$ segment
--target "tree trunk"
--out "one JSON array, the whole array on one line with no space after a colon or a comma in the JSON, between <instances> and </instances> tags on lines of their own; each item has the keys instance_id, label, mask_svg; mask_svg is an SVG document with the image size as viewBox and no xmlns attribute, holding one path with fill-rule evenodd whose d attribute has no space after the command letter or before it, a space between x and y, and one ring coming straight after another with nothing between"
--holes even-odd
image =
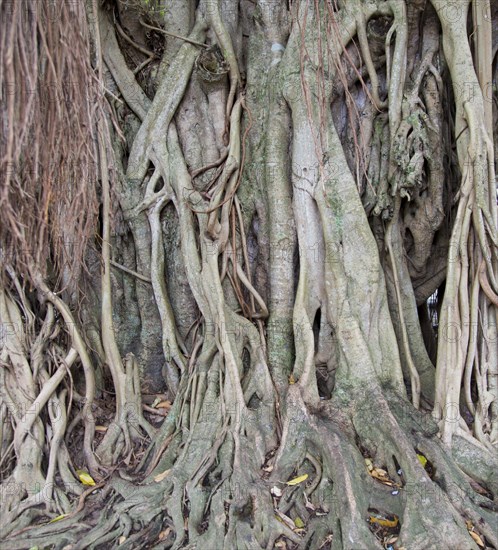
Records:
<instances>
[{"instance_id":1,"label":"tree trunk","mask_svg":"<svg viewBox=\"0 0 498 550\"><path fill-rule=\"evenodd\" d=\"M4 89L15 86L3 108L2 165L14 165L1 183L7 223L0 233L2 350L0 375L2 548L241 548L497 548L498 462L497 220L494 139L497 121L492 71L498 16L487 0L464 1L453 7L444 2L382 2L181 0L90 1L87 6L56 5L57 17L50 17L50 0L35 8L1 6L6 33L1 44ZM63 96L62 84L68 73L87 94L80 101L75 134L65 147L79 151L89 142L87 157L50 170L47 151L38 152L45 131L66 127L71 95ZM47 70L56 82L50 107L36 111ZM441 288L437 334L427 314L427 299ZM78 47L78 62L52 38L66 31ZM82 195L102 208L86 225L81 222ZM67 200L53 204L52 175L64 178ZM53 240L62 222L76 255L72 257ZM35 84L34 105L19 82L27 75ZM73 179L82 163L90 166L83 189ZM12 52L25 33L29 47L22 57ZM36 155L28 146L23 132L36 135ZM63 144L52 139L49 150L56 159ZM22 162L40 165L39 172L26 171ZM34 212L24 226L14 216ZM77 35L70 18L76 17L83 30ZM96 115L89 124L85 109Z\"/></svg>"}]
</instances>

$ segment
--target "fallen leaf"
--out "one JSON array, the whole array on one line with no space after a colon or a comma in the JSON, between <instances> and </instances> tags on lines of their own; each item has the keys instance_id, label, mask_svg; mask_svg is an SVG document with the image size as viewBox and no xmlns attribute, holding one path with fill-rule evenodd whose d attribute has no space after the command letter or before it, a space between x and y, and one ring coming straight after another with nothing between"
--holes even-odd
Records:
<instances>
[{"instance_id":1,"label":"fallen leaf","mask_svg":"<svg viewBox=\"0 0 498 550\"><path fill-rule=\"evenodd\" d=\"M392 518L390 518L379 516L369 516L369 522L371 523L375 523L382 526L383 527L387 527L392 528L397 526L399 521L398 517L396 516L392 516Z\"/></svg>"},{"instance_id":2,"label":"fallen leaf","mask_svg":"<svg viewBox=\"0 0 498 550\"><path fill-rule=\"evenodd\" d=\"M83 470L76 470L79 479L83 485L91 486L95 486L96 484L92 477L91 477L89 473Z\"/></svg>"},{"instance_id":3,"label":"fallen leaf","mask_svg":"<svg viewBox=\"0 0 498 550\"><path fill-rule=\"evenodd\" d=\"M427 459L424 455L417 453L417 455L418 459L424 468L427 464Z\"/></svg>"},{"instance_id":4,"label":"fallen leaf","mask_svg":"<svg viewBox=\"0 0 498 550\"><path fill-rule=\"evenodd\" d=\"M53 523L61 520L68 516L68 514L66 513L58 516L49 521L49 523Z\"/></svg>"},{"instance_id":5,"label":"fallen leaf","mask_svg":"<svg viewBox=\"0 0 498 550\"><path fill-rule=\"evenodd\" d=\"M163 472L159 474L154 477L154 481L158 483L165 479L169 474L171 470L172 469L168 469Z\"/></svg>"},{"instance_id":6,"label":"fallen leaf","mask_svg":"<svg viewBox=\"0 0 498 550\"><path fill-rule=\"evenodd\" d=\"M292 385L296 383L294 376L291 374L289 377L289 384Z\"/></svg>"},{"instance_id":7,"label":"fallen leaf","mask_svg":"<svg viewBox=\"0 0 498 550\"><path fill-rule=\"evenodd\" d=\"M294 523L297 528L300 529L304 528L305 525L303 521L300 517L296 517L294 520Z\"/></svg>"},{"instance_id":8,"label":"fallen leaf","mask_svg":"<svg viewBox=\"0 0 498 550\"><path fill-rule=\"evenodd\" d=\"M287 546L285 541L284 540L280 540L275 543L275 548L278 548L283 550L287 550Z\"/></svg>"},{"instance_id":9,"label":"fallen leaf","mask_svg":"<svg viewBox=\"0 0 498 550\"><path fill-rule=\"evenodd\" d=\"M389 478L388 473L384 470L380 468L374 468L373 470L369 472L372 477L380 481L384 484L390 486L395 486L395 483Z\"/></svg>"},{"instance_id":10,"label":"fallen leaf","mask_svg":"<svg viewBox=\"0 0 498 550\"><path fill-rule=\"evenodd\" d=\"M172 406L172 403L169 401L161 401L154 407L157 408L163 408L167 410L170 410Z\"/></svg>"},{"instance_id":11,"label":"fallen leaf","mask_svg":"<svg viewBox=\"0 0 498 550\"><path fill-rule=\"evenodd\" d=\"M164 530L160 532L158 537L160 541L161 541L167 538L171 532L171 528L169 527Z\"/></svg>"},{"instance_id":12,"label":"fallen leaf","mask_svg":"<svg viewBox=\"0 0 498 550\"><path fill-rule=\"evenodd\" d=\"M389 477L387 471L381 468L373 468L371 475L379 479L389 479Z\"/></svg>"},{"instance_id":13,"label":"fallen leaf","mask_svg":"<svg viewBox=\"0 0 498 550\"><path fill-rule=\"evenodd\" d=\"M263 471L268 472L272 472L274 468L273 464L263 468Z\"/></svg>"},{"instance_id":14,"label":"fallen leaf","mask_svg":"<svg viewBox=\"0 0 498 550\"><path fill-rule=\"evenodd\" d=\"M307 493L304 493L305 501L305 507L313 511L316 511L316 506L314 506L310 500L308 498L306 494Z\"/></svg>"},{"instance_id":15,"label":"fallen leaf","mask_svg":"<svg viewBox=\"0 0 498 550\"><path fill-rule=\"evenodd\" d=\"M276 516L276 518L287 525L290 529L294 529L295 525L291 518L286 515L278 510L275 510Z\"/></svg>"},{"instance_id":16,"label":"fallen leaf","mask_svg":"<svg viewBox=\"0 0 498 550\"><path fill-rule=\"evenodd\" d=\"M308 474L304 474L304 475L297 477L285 483L288 484L286 485L293 486L299 484L304 481L308 478Z\"/></svg>"},{"instance_id":17,"label":"fallen leaf","mask_svg":"<svg viewBox=\"0 0 498 550\"><path fill-rule=\"evenodd\" d=\"M104 433L106 432L108 428L106 426L102 426L98 425L99 426L95 426L95 430L98 432Z\"/></svg>"},{"instance_id":18,"label":"fallen leaf","mask_svg":"<svg viewBox=\"0 0 498 550\"><path fill-rule=\"evenodd\" d=\"M469 529L469 533L470 535L473 539L480 547L485 548L485 545L482 539L475 531L470 531Z\"/></svg>"},{"instance_id":19,"label":"fallen leaf","mask_svg":"<svg viewBox=\"0 0 498 550\"><path fill-rule=\"evenodd\" d=\"M118 540L118 544L120 545L124 543L126 541L126 537L124 536L120 536Z\"/></svg>"},{"instance_id":20,"label":"fallen leaf","mask_svg":"<svg viewBox=\"0 0 498 550\"><path fill-rule=\"evenodd\" d=\"M371 459L369 458L365 458L365 462L368 470L370 473L373 469L373 463Z\"/></svg>"}]
</instances>

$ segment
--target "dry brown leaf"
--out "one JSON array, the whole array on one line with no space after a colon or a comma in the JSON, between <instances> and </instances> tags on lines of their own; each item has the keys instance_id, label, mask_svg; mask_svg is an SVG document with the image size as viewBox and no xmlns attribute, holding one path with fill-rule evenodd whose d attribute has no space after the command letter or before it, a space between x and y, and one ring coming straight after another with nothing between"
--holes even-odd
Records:
<instances>
[{"instance_id":1,"label":"dry brown leaf","mask_svg":"<svg viewBox=\"0 0 498 550\"><path fill-rule=\"evenodd\" d=\"M169 527L159 533L158 539L161 541L165 540L169 535L171 532L171 528Z\"/></svg>"},{"instance_id":2,"label":"dry brown leaf","mask_svg":"<svg viewBox=\"0 0 498 550\"><path fill-rule=\"evenodd\" d=\"M158 483L165 479L169 474L171 470L172 469L168 469L163 472L159 474L154 477L154 481Z\"/></svg>"},{"instance_id":3,"label":"dry brown leaf","mask_svg":"<svg viewBox=\"0 0 498 550\"><path fill-rule=\"evenodd\" d=\"M389 479L387 471L383 470L385 469L377 468L373 468L371 475L379 479L385 478L383 479Z\"/></svg>"},{"instance_id":4,"label":"dry brown leaf","mask_svg":"<svg viewBox=\"0 0 498 550\"><path fill-rule=\"evenodd\" d=\"M473 539L480 547L485 548L485 545L481 537L474 531L469 530L469 533L470 535Z\"/></svg>"},{"instance_id":5,"label":"dry brown leaf","mask_svg":"<svg viewBox=\"0 0 498 550\"><path fill-rule=\"evenodd\" d=\"M380 468L374 468L373 470L369 472L372 477L380 481L386 485L393 486L395 485L393 481L389 479L388 473L384 470Z\"/></svg>"},{"instance_id":6,"label":"dry brown leaf","mask_svg":"<svg viewBox=\"0 0 498 550\"><path fill-rule=\"evenodd\" d=\"M312 511L316 511L316 507L308 500L306 500L305 507L311 510Z\"/></svg>"},{"instance_id":7,"label":"dry brown leaf","mask_svg":"<svg viewBox=\"0 0 498 550\"><path fill-rule=\"evenodd\" d=\"M275 510L276 515L277 519L278 519L287 525L290 529L294 530L295 529L295 525L292 519L278 510Z\"/></svg>"},{"instance_id":8,"label":"dry brown leaf","mask_svg":"<svg viewBox=\"0 0 498 550\"><path fill-rule=\"evenodd\" d=\"M163 408L167 410L170 410L172 406L172 403L169 401L162 401L158 403L155 408Z\"/></svg>"}]
</instances>

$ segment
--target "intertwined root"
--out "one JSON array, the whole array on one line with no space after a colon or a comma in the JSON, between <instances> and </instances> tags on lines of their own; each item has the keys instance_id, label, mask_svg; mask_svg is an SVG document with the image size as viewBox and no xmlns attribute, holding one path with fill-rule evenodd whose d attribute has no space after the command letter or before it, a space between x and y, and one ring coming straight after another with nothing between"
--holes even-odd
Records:
<instances>
[{"instance_id":1,"label":"intertwined root","mask_svg":"<svg viewBox=\"0 0 498 550\"><path fill-rule=\"evenodd\" d=\"M321 524L321 529L310 529L305 540L314 540L328 529L332 534L332 548L372 548L381 546L368 527L369 510L380 510L398 516L400 529L397 545L413 548L426 548L429 540L436 547L445 547L450 541L451 547L474 547L466 522L473 524L492 546L498 543L494 528L496 507L491 494L486 497L474 490L475 481L465 475L436 438L437 428L428 415L419 413L404 399L389 391L383 392L372 383L372 390L349 388L351 397L346 402L334 397L318 414L310 414L297 390L291 388L288 395L288 412L284 422L282 443L276 455L271 478L275 483L309 472L312 481L300 490L287 487L279 504L292 518L299 517L307 525ZM375 463L388 471L390 484L383 484L369 476L365 461L365 454ZM430 475L417 457L421 452L431 465ZM483 458L491 463L497 462L483 449ZM315 516L316 510L329 512L325 517ZM426 514L427 508L435 513ZM481 482L480 474L474 475Z\"/></svg>"},{"instance_id":2,"label":"intertwined root","mask_svg":"<svg viewBox=\"0 0 498 550\"><path fill-rule=\"evenodd\" d=\"M404 3L386 2L394 23L386 37L388 98L383 102L367 36L367 22L379 7L354 1L354 16L342 9L336 16L327 3L326 56L321 48L321 15L306 2L294 4L296 19L289 41L270 15L271 2L260 0L261 19L272 42L268 87L259 98L246 102L232 38L221 16L221 3L209 11L202 1L189 37L162 68L155 98L150 102L127 66L108 16L94 0L96 65L102 82L104 58L120 93L141 122L126 153L114 144L121 180L113 183L134 240L137 269L127 271L153 287L149 294L137 291L143 336L160 334L168 389L177 398L158 434L143 417L138 363L130 353L123 360L114 335L111 278L110 183L107 173L111 122L99 119L98 138L102 200L101 334L97 339L102 361L110 368L117 412L98 448L94 448L95 367L71 310L31 263L30 274L46 318L40 323L13 269L9 271L10 290L1 289L0 318L22 330L8 334L0 356L0 408L2 456L12 463L2 499L4 548L71 544L73 549L119 544L123 548L244 548L272 548L281 536L297 548L376 548L386 544L387 534L407 548L476 547L468 530L496 547L496 459L490 454L496 442L496 351L484 336L492 331L497 301L493 147L486 133L482 105L457 98L458 153L463 177L450 251L451 259L441 325L455 322L466 330L458 343L441 339L436 372L428 360L411 357L415 340L406 328L418 322L409 268L397 259L404 254L399 218L400 204L425 174L423 149L436 133L432 127L437 108L424 96L429 121L421 105L420 88L429 71L434 94L441 76L432 65L439 39L435 13L429 21L433 36L404 96L408 30ZM400 331L396 339L387 305L383 270L376 245L330 109L335 76L349 87L342 65L344 50L356 34L372 87L373 105L390 110L378 116L382 127L370 173L380 184L368 208L393 219L378 241L387 247ZM270 308L253 282L245 229L255 213L245 214L239 197L247 151L265 158L266 201L270 209L269 280ZM188 347L179 334L165 276L163 213L169 203L174 211L186 284L195 312ZM83 492L76 480L64 439L72 401L71 366L82 363L86 396L74 395L84 406L69 427L84 424L83 456L90 473L98 479L108 473L107 487ZM445 50L455 84L476 79L471 55L455 44L468 41L464 18L454 29L442 21ZM434 211L417 237L429 244L412 255L417 268L424 268L441 215L442 174L435 174L436 161L426 156L436 190ZM474 418L474 439L443 413L459 400L463 380L467 407ZM286 240L299 247L299 283L294 291L294 260L275 257L273 249ZM186 111L199 99L209 152L207 165L200 138L191 138L200 121ZM265 144L251 143L252 110L266 112L268 98L271 112L262 116L269 128L256 128ZM131 474L117 465L128 464L147 436L152 442ZM431 401L446 447L436 438L437 426L416 408ZM316 376L320 368L328 375L327 401L322 401ZM282 321L286 333L266 338L263 321L271 314L268 330ZM414 408L407 399L398 349L402 350ZM40 516L51 517L69 514L55 523L25 529ZM208 53L217 57L216 83L206 74ZM206 36L220 44L198 55ZM149 310L151 297L158 307L159 331ZM73 513L67 494L80 498ZM100 509L97 521L85 501ZM209 172L209 184L193 180ZM244 192L254 199L250 177ZM393 174L400 172L405 182L399 187ZM288 174L288 151L295 166ZM276 160L275 175L267 167Z\"/></svg>"},{"instance_id":3,"label":"intertwined root","mask_svg":"<svg viewBox=\"0 0 498 550\"><path fill-rule=\"evenodd\" d=\"M75 550L122 539L123 548L149 548L158 544L173 548L216 547L231 548L246 544L256 548L272 548L281 536L297 548L318 547L329 542L332 548L382 548L383 539L395 537L399 546L426 549L428 540L436 547L476 547L468 531L468 524L490 545L498 545L494 527L496 505L484 489L480 470L475 476L479 484L461 471L456 460L449 456L436 436L437 428L428 415L416 411L409 402L388 390L351 388L347 401L335 397L318 410L312 410L305 404L299 386L290 387L286 400L280 445L272 448L273 431L266 422L268 416L261 411L248 414L241 423L241 432L234 429L233 416L222 421L221 402L208 404L210 412L187 436L176 434L164 456L171 465L163 463L141 483L126 481L115 473L105 494L96 498L96 505L104 507L96 526L87 532L80 514L52 525L30 529L29 545L57 542L58 548L70 542ZM381 482L370 475L365 456L378 468L383 468L388 476ZM254 452L254 437L267 438L266 455ZM20 537L6 541L5 548L24 548L29 543ZM376 524L382 517L395 518L396 529L381 528ZM73 532L67 530L77 519L81 525ZM422 465L417 454L426 458L431 468ZM491 464L494 460L483 450L483 458Z\"/></svg>"}]
</instances>

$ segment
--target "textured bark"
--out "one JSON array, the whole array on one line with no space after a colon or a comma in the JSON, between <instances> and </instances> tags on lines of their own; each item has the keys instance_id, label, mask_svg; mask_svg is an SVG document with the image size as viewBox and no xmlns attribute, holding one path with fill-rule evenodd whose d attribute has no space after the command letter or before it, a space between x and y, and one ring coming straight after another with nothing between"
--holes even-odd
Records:
<instances>
[{"instance_id":1,"label":"textured bark","mask_svg":"<svg viewBox=\"0 0 498 550\"><path fill-rule=\"evenodd\" d=\"M496 375L497 233L492 119L496 109L484 104L486 85L491 83L492 34L486 25L496 20L488 2L473 2L477 50L472 59L465 1L454 14L444 2L276 2L272 0L131 1L93 2L87 9L92 62L103 90L95 129L85 129L97 145L101 210L97 238L87 236L87 269L78 286L64 289L70 273L46 255L53 277L31 260L26 277L38 294L28 289L6 257L0 289L0 318L7 329L0 353L1 548L216 548L413 548L498 548L497 417ZM437 335L427 317L427 298L446 285ZM84 492L80 470L88 471L98 484ZM2 62L9 67L8 39L2 42ZM39 223L52 224L40 202ZM461 93L472 82L475 97ZM18 30L26 23L10 14Z\"/></svg>"}]
</instances>

